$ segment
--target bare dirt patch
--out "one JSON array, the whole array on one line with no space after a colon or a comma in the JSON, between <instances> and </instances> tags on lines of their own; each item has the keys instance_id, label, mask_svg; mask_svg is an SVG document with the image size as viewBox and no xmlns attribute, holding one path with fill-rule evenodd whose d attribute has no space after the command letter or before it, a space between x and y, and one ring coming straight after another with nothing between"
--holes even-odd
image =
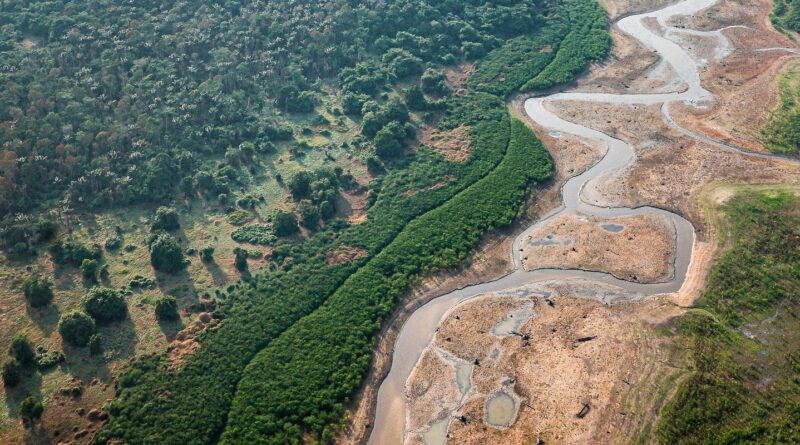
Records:
<instances>
[{"instance_id":1,"label":"bare dirt patch","mask_svg":"<svg viewBox=\"0 0 800 445\"><path fill-rule=\"evenodd\" d=\"M326 262L329 264L341 264L353 261L368 256L369 252L361 248L350 246L339 246L337 249L326 252Z\"/></svg>"},{"instance_id":2,"label":"bare dirt patch","mask_svg":"<svg viewBox=\"0 0 800 445\"><path fill-rule=\"evenodd\" d=\"M642 304L622 304L607 306L592 300L570 297L570 291L565 289L563 294L551 295L556 307L548 306L540 296L483 296L461 304L448 314L426 356L435 348L455 358L473 363L470 390L456 410L450 412L449 443L468 444L503 443L535 443L540 439L547 443L619 443L643 433L649 428L670 387L669 382L679 376L683 357L669 347L668 338L658 333L659 326L665 320L682 312L663 300L652 300ZM427 366L414 372L408 384L409 395L428 394L422 389L452 387L454 378L452 364L428 362ZM511 426L506 429L490 426L484 421L487 397L500 390L514 393L518 410ZM439 393L426 404L417 404L412 396L408 410L410 423L417 426L441 419L453 401L463 396L452 391ZM532 316L519 327L517 334L497 335L491 330L525 304L532 305ZM419 443L420 433L407 436L407 443ZM576 416L587 407L583 417Z\"/></svg>"},{"instance_id":3,"label":"bare dirt patch","mask_svg":"<svg viewBox=\"0 0 800 445\"><path fill-rule=\"evenodd\" d=\"M685 137L669 128L663 120L659 105L647 106L637 106L575 102L557 102L547 104L558 113L571 121L583 124L625 141L633 146L637 157L635 163L618 176L607 175L589 183L584 190L585 198L601 204L621 204L632 207L650 205L676 212L692 222L701 241L705 239L706 224L702 217L698 197L703 187L715 181L741 182L766 184L783 182L796 184L800 182L800 166L777 159L760 159L739 154Z\"/></svg>"},{"instance_id":4,"label":"bare dirt patch","mask_svg":"<svg viewBox=\"0 0 800 445\"><path fill-rule=\"evenodd\" d=\"M449 87L457 94L466 94L466 86L471 76L476 71L475 64L464 62L453 68L447 69L445 72L446 80Z\"/></svg>"},{"instance_id":5,"label":"bare dirt patch","mask_svg":"<svg viewBox=\"0 0 800 445\"><path fill-rule=\"evenodd\" d=\"M615 277L630 281L647 283L667 281L673 276L675 228L669 219L654 215L644 215L616 218L607 220L585 215L573 213L558 218L541 227L521 243L524 249L522 253L524 267L529 270L546 268L579 269L611 273Z\"/></svg>"},{"instance_id":6,"label":"bare dirt patch","mask_svg":"<svg viewBox=\"0 0 800 445\"><path fill-rule=\"evenodd\" d=\"M420 139L420 143L432 148L438 151L447 159L454 162L461 162L467 160L471 154L473 143L470 133L470 127L463 124L455 128L448 130L440 130L427 127L421 132Z\"/></svg>"}]
</instances>

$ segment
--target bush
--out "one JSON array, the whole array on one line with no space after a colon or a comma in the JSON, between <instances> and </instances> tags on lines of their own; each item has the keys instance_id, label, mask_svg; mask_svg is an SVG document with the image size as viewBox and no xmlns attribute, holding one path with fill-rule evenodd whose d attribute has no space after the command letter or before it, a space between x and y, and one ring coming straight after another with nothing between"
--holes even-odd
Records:
<instances>
[{"instance_id":1,"label":"bush","mask_svg":"<svg viewBox=\"0 0 800 445\"><path fill-rule=\"evenodd\" d=\"M13 337L10 347L10 353L21 366L28 369L34 367L36 360L36 356L32 346L27 336L23 333L19 333Z\"/></svg>"},{"instance_id":2,"label":"bush","mask_svg":"<svg viewBox=\"0 0 800 445\"><path fill-rule=\"evenodd\" d=\"M173 321L179 319L178 306L175 297L170 296L166 296L157 300L155 307L155 314L158 319L164 321Z\"/></svg>"},{"instance_id":3,"label":"bush","mask_svg":"<svg viewBox=\"0 0 800 445\"><path fill-rule=\"evenodd\" d=\"M99 287L93 287L83 299L83 305L86 312L99 324L105 324L126 318L127 314L127 306L123 297L119 292L111 288Z\"/></svg>"},{"instance_id":4,"label":"bush","mask_svg":"<svg viewBox=\"0 0 800 445\"><path fill-rule=\"evenodd\" d=\"M87 245L75 239L70 239L66 240L57 240L51 245L49 250L55 262L59 264L67 264L76 267L80 266L84 259L92 259L99 260L102 256L102 252L100 246L96 244Z\"/></svg>"},{"instance_id":5,"label":"bush","mask_svg":"<svg viewBox=\"0 0 800 445\"><path fill-rule=\"evenodd\" d=\"M267 224L255 223L246 225L234 231L231 235L233 240L242 243L247 243L263 245L272 245L276 239L272 224Z\"/></svg>"},{"instance_id":6,"label":"bush","mask_svg":"<svg viewBox=\"0 0 800 445\"><path fill-rule=\"evenodd\" d=\"M38 275L31 275L24 280L23 287L23 291L26 299L32 307L42 307L47 305L53 300L52 281L48 278L43 278Z\"/></svg>"},{"instance_id":7,"label":"bush","mask_svg":"<svg viewBox=\"0 0 800 445\"><path fill-rule=\"evenodd\" d=\"M157 231L161 230L166 231L171 231L179 229L180 227L179 217L177 211L171 207L158 207L151 223L151 231Z\"/></svg>"},{"instance_id":8,"label":"bush","mask_svg":"<svg viewBox=\"0 0 800 445\"><path fill-rule=\"evenodd\" d=\"M274 216L274 231L276 236L289 236L298 232L299 230L297 219L293 212L278 211Z\"/></svg>"},{"instance_id":9,"label":"bush","mask_svg":"<svg viewBox=\"0 0 800 445\"><path fill-rule=\"evenodd\" d=\"M99 268L99 264L96 260L87 258L83 260L80 266L80 271L83 277L88 280L95 281L97 276L97 273Z\"/></svg>"},{"instance_id":10,"label":"bush","mask_svg":"<svg viewBox=\"0 0 800 445\"><path fill-rule=\"evenodd\" d=\"M6 388L11 388L17 386L21 382L22 378L22 369L18 362L12 359L7 359L4 363L2 367L2 377L4 384Z\"/></svg>"},{"instance_id":11,"label":"bush","mask_svg":"<svg viewBox=\"0 0 800 445\"><path fill-rule=\"evenodd\" d=\"M38 370L43 372L54 367L59 364L65 361L65 357L63 353L59 351L49 352L42 347L37 348L36 363L36 367Z\"/></svg>"},{"instance_id":12,"label":"bush","mask_svg":"<svg viewBox=\"0 0 800 445\"><path fill-rule=\"evenodd\" d=\"M247 259L249 255L247 251L238 247L234 249L235 259L235 268L241 272L247 271L248 267Z\"/></svg>"},{"instance_id":13,"label":"bush","mask_svg":"<svg viewBox=\"0 0 800 445\"><path fill-rule=\"evenodd\" d=\"M96 332L96 327L94 322L90 316L83 312L77 311L72 311L63 315L59 321L59 332L65 342L73 346L79 347L83 347L87 345L91 337Z\"/></svg>"},{"instance_id":14,"label":"bush","mask_svg":"<svg viewBox=\"0 0 800 445\"><path fill-rule=\"evenodd\" d=\"M121 234L115 232L107 237L105 241L104 240L104 245L106 249L111 251L119 249L123 243L123 239Z\"/></svg>"},{"instance_id":15,"label":"bush","mask_svg":"<svg viewBox=\"0 0 800 445\"><path fill-rule=\"evenodd\" d=\"M20 404L19 409L19 414L22 418L34 421L40 419L42 415L43 411L43 405L38 399L33 396L29 396L23 400Z\"/></svg>"},{"instance_id":16,"label":"bush","mask_svg":"<svg viewBox=\"0 0 800 445\"><path fill-rule=\"evenodd\" d=\"M184 268L186 263L180 243L172 236L166 233L160 233L152 235L149 243L152 267L159 271L169 273L174 273Z\"/></svg>"},{"instance_id":17,"label":"bush","mask_svg":"<svg viewBox=\"0 0 800 445\"><path fill-rule=\"evenodd\" d=\"M204 246L204 247L200 249L200 255L201 261L208 263L213 262L214 260L214 256L215 248L212 246Z\"/></svg>"}]
</instances>

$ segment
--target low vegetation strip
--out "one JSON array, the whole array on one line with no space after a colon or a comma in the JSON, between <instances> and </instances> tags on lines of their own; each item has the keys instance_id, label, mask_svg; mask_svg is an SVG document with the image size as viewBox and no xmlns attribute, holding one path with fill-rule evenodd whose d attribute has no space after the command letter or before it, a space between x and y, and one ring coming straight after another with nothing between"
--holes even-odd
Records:
<instances>
[{"instance_id":1,"label":"low vegetation strip","mask_svg":"<svg viewBox=\"0 0 800 445\"><path fill-rule=\"evenodd\" d=\"M568 20L570 31L559 44L557 52L552 62L544 69L522 86L523 91L546 89L561 84L570 82L591 63L605 57L610 47L610 37L607 31L607 12L595 2L589 2L576 0L567 2L568 7L564 9L568 15Z\"/></svg>"},{"instance_id":2,"label":"low vegetation strip","mask_svg":"<svg viewBox=\"0 0 800 445\"><path fill-rule=\"evenodd\" d=\"M767 143L767 148L774 152L797 155L800 151L800 69L792 69L782 75L780 83L780 101L778 106L772 113L772 117L762 131Z\"/></svg>"},{"instance_id":3,"label":"low vegetation strip","mask_svg":"<svg viewBox=\"0 0 800 445\"><path fill-rule=\"evenodd\" d=\"M795 194L750 192L735 197L724 207L734 243L730 251L724 254L712 272L708 288L699 303L701 309L681 319L680 329L693 353L694 372L680 387L673 399L664 409L657 430L658 441L665 444L703 444L748 443L759 444L800 443L800 341L797 314L800 309L800 229L800 199Z\"/></svg>"},{"instance_id":4,"label":"low vegetation strip","mask_svg":"<svg viewBox=\"0 0 800 445\"><path fill-rule=\"evenodd\" d=\"M238 389L221 444L266 443L278 444L299 442L306 431L326 441L334 437L334 431L327 427L340 419L350 396L360 384L369 366L374 336L398 299L409 285L428 273L460 264L486 231L513 222L531 182L545 181L551 176L552 162L548 153L522 121L512 120L511 141L505 158L493 172L440 207L415 220L383 251L347 280L319 310L301 320L258 354L247 368Z\"/></svg>"}]
</instances>

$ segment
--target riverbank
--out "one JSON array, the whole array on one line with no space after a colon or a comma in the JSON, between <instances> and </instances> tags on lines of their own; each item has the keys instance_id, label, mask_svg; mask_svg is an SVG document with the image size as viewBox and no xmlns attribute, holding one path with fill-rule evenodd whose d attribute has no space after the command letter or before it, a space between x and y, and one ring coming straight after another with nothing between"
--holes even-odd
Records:
<instances>
[{"instance_id":1,"label":"riverbank","mask_svg":"<svg viewBox=\"0 0 800 445\"><path fill-rule=\"evenodd\" d=\"M716 105L713 92L703 89L709 78L704 75L709 59L701 63L702 53L691 53L667 37L675 38L673 25L682 23L672 17L693 12L695 18L712 10L717 1L679 3L667 8L669 13L653 13L648 25L639 27L629 18L623 28L647 37L640 40L666 57L672 70L665 70L662 63L646 62L651 71L660 70L668 84L676 88L674 93L658 91L652 94L627 95L594 93L588 92L560 94L531 101L511 100L530 115L538 135L549 149L566 135L580 134L584 140L588 138L603 139L611 148L594 175L563 188L566 207L582 207L607 218L615 215L613 210L620 209L619 213L664 211L640 206L649 205L670 210L689 219L698 233L690 238L678 237L676 247L692 252L681 264L667 296L647 299L644 303L630 304L642 312L634 313L624 308L630 305L624 301L639 301L647 295L663 294L664 290L621 284L628 290L617 296L595 292L561 295L560 300L573 304L573 297L592 298L608 303L619 302L610 311L623 318L632 317L625 322L650 323L649 329L657 330L672 317L683 312L672 304L690 305L700 294L715 254L715 245L706 232L706 220L698 203L698 196L708 183L720 177L734 181L777 182L797 180L799 171L796 163L782 159L754 158L747 152L751 147L728 149L724 144L733 145L733 140L713 141L715 134L706 135L701 129L692 129L705 137L692 139L691 131L681 132L673 128L681 123L682 110L672 126L667 125L662 102L690 103L711 109ZM438 326L437 333L425 352L415 352L422 355L426 372L414 372L399 400L408 397L405 403L414 404L426 393L419 388L438 388L453 397L462 397L457 404L445 397L445 405L433 405L427 414L419 414L427 404L415 405L413 422L406 418L407 443L445 443L442 428L460 443L477 443L494 440L504 443L517 443L521 440L537 440L529 426L546 424L560 407L521 409L520 415L531 416L507 429L488 429L478 414L491 392L482 391L469 398L446 386L458 380L458 375L450 377L450 368L457 369L454 361L441 352L476 341L475 326L467 323L462 335L441 336L445 325ZM661 404L670 395L662 390L656 399L640 398L634 406L646 410L650 415L627 418L634 424L625 433L648 434ZM601 428L551 428L548 438L567 443L579 443L586 440L613 443ZM440 300L449 300L450 308L429 309L437 314L450 314L441 319L449 320L453 313L471 307L477 300L462 302L456 297L447 295ZM524 284L518 280L505 279L491 286L481 285L472 291L458 293L462 298L499 291L502 284ZM589 364L587 376L606 362L602 360L609 352L609 346L594 350L582 363ZM602 408L592 411L592 402L580 419L587 418L585 424L602 425L599 420L605 418ZM597 402L620 390L613 385L604 384L599 390L604 396L594 402L596 407L613 406L608 413L616 410L617 405ZM530 386L529 392L538 392L550 387L552 380L545 379ZM573 350L567 348L554 353L554 363L561 363ZM443 427L444 412L449 412L449 416L467 416L467 421L449 422ZM559 393L556 389L552 400L564 400L561 396L569 397L572 386L564 386ZM648 357L646 349L632 343L628 345L637 357ZM727 44L726 36L719 33L706 32L722 47ZM527 327L531 330L540 329L548 324L534 317ZM578 386L594 380L586 376L575 376L570 382ZM515 267L519 267L518 240L525 239L523 235L516 238L512 253L515 257ZM512 381L531 377L527 372L505 376ZM666 372L660 378L673 383L678 374ZM636 391L645 391L654 387L652 383L636 385ZM650 312L646 309L657 301L667 306ZM640 403L651 399L659 403L648 408ZM675 221L690 224L671 213L663 212L667 216L673 215ZM661 187L645 185L659 178ZM587 274L586 279L599 279L604 277ZM554 372L573 368L554 366ZM576 90L582 90L587 86L579 81ZM680 367L673 362L667 362L667 368ZM608 63L598 66L596 70L608 69ZM568 279L546 274L556 281ZM484 351L484 359L492 356L492 351ZM420 323L413 323L415 333L420 329ZM769 104L759 104L763 113ZM597 307L585 314L602 311ZM522 401L526 394L515 393ZM639 207L634 210L614 206ZM436 381L438 379L450 379L449 383ZM410 349L404 346L404 354L408 355ZM568 431L576 431L578 435L568 435ZM431 442L433 436L443 441ZM632 55L638 52L625 47ZM562 120L562 116L568 116L569 122ZM631 181L630 177L638 177L639 181ZM435 299L425 310L439 301ZM534 431L540 438L543 431ZM713 63L723 63L721 57ZM632 268L637 257L632 256ZM469 361L472 357L457 357ZM755 58L753 63L765 61ZM561 187L555 188L557 197ZM729 32L738 32L732 27ZM726 97L736 96L731 92Z\"/></svg>"}]
</instances>

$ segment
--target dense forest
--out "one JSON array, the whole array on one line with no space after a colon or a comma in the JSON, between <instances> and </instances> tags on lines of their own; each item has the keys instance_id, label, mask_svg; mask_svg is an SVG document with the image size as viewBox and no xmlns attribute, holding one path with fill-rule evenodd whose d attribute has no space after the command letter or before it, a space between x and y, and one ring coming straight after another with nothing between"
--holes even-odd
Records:
<instances>
[{"instance_id":1,"label":"dense forest","mask_svg":"<svg viewBox=\"0 0 800 445\"><path fill-rule=\"evenodd\" d=\"M341 191L360 187L349 172L339 167L310 170L277 180L285 187L288 203L265 222L241 225L231 236L236 242L270 246L268 266L216 295L213 316L222 323L200 335L198 348L175 369L163 353L138 358L119 374L115 400L106 407L111 421L95 438L100 443L287 443L311 437L329 443L368 367L375 332L410 285L427 274L460 265L486 232L514 220L531 184L548 180L553 163L531 131L507 114L504 99L513 91L546 88L568 81L609 49L605 12L593 0L321 1L110 2L99 0L84 2L7 0L0 3L0 185L0 233L5 248L21 257L45 249L55 261L81 270L89 281L103 275L102 252L121 248L121 235L111 235L103 245L80 243L62 234L71 214L99 212L108 207L204 202L225 203L235 195L238 208L249 209L260 199L246 193L266 154L315 150L302 141L310 121L335 128L347 118L359 125L338 148L370 170L367 219L357 224L336 216L336 197ZM168 274L181 273L188 261L179 241L180 205L157 210L147 242L153 269ZM89 292L83 311L69 313L62 335L78 331L76 344L91 346L95 324L126 317L113 288ZM466 128L469 158L454 162L432 147L416 144L418 132L428 128L444 134ZM465 62L475 69L467 83L455 89L444 73ZM165 296L156 307L160 319L175 318L175 300ZM354 250L364 253L348 261L330 261L330 252ZM47 277L30 276L31 288L50 290ZM238 249L235 267L246 272L248 250ZM334 123L320 113L322 102L333 107ZM213 261L213 245L201 250L202 261ZM229 206L225 210L232 221L242 212Z\"/></svg>"}]
</instances>

